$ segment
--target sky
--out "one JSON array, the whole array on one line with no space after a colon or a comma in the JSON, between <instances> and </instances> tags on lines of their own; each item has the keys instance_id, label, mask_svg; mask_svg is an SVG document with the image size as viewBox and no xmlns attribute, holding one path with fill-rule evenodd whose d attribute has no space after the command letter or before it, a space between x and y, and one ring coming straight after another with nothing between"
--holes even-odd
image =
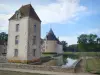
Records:
<instances>
[{"instance_id":1,"label":"sky","mask_svg":"<svg viewBox=\"0 0 100 75\"><path fill-rule=\"evenodd\" d=\"M91 34L89 33L98 34L96 35L100 36L100 4L100 0L0 0L0 32L4 32L8 33L8 26L9 24L8 19L14 14L16 10L18 10L22 5L31 4L35 10L37 14L40 18L42 22L41 25L41 37L44 38L45 38L46 35L49 31L51 27L57 37L62 41L63 40L67 42L69 44L67 45L76 44L77 42L77 37L82 34Z\"/></svg>"}]
</instances>

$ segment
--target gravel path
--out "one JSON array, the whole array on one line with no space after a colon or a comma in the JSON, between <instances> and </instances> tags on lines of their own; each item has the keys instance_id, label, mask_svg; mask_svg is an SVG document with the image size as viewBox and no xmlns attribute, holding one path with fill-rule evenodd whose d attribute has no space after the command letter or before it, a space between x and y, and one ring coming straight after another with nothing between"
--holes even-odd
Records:
<instances>
[{"instance_id":1,"label":"gravel path","mask_svg":"<svg viewBox=\"0 0 100 75\"><path fill-rule=\"evenodd\" d=\"M19 69L9 68L0 68L0 70L15 71L22 72L35 73L45 74L50 75L94 75L96 74L83 73L69 73L57 72L45 71L32 70ZM34 74L33 73L33 75L34 75Z\"/></svg>"}]
</instances>

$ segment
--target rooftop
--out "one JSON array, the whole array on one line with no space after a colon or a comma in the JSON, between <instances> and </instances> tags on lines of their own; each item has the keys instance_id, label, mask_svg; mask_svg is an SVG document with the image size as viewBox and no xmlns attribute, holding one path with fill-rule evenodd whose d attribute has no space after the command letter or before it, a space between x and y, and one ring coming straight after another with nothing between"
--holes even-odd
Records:
<instances>
[{"instance_id":1,"label":"rooftop","mask_svg":"<svg viewBox=\"0 0 100 75\"><path fill-rule=\"evenodd\" d=\"M38 16L33 8L31 4L26 4L28 5L23 5L20 9L16 11L14 15L8 20L11 20L16 19L16 12L18 12L19 11L21 15L21 18L28 16L37 20L41 22L40 18Z\"/></svg>"},{"instance_id":2,"label":"rooftop","mask_svg":"<svg viewBox=\"0 0 100 75\"><path fill-rule=\"evenodd\" d=\"M46 40L53 40L57 41L58 44L62 44L61 43L57 37L55 35L52 29L51 28L49 32L46 36Z\"/></svg>"}]
</instances>

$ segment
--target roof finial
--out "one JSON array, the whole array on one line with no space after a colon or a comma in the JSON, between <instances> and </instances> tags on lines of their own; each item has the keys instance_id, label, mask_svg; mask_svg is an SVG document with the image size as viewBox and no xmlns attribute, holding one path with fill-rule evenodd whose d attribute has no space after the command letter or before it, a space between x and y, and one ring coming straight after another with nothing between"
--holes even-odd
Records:
<instances>
[{"instance_id":1,"label":"roof finial","mask_svg":"<svg viewBox=\"0 0 100 75\"><path fill-rule=\"evenodd\" d=\"M52 25L50 23L50 29L52 29Z\"/></svg>"},{"instance_id":2,"label":"roof finial","mask_svg":"<svg viewBox=\"0 0 100 75\"><path fill-rule=\"evenodd\" d=\"M31 0L30 3L31 5Z\"/></svg>"}]
</instances>

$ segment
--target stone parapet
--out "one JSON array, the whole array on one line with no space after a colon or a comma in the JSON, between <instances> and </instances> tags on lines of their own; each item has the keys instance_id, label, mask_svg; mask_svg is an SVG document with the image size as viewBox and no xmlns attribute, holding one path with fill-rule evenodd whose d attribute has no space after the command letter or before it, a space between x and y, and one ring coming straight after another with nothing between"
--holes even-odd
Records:
<instances>
[{"instance_id":1,"label":"stone parapet","mask_svg":"<svg viewBox=\"0 0 100 75\"><path fill-rule=\"evenodd\" d=\"M51 66L37 65L32 65L24 64L20 64L16 63L18 64L14 63L0 63L0 68L11 68L20 69L24 69L28 70L26 69L30 70L34 70L47 71L60 72L67 72L71 73L74 72L74 68L63 68L59 66Z\"/></svg>"}]
</instances>

